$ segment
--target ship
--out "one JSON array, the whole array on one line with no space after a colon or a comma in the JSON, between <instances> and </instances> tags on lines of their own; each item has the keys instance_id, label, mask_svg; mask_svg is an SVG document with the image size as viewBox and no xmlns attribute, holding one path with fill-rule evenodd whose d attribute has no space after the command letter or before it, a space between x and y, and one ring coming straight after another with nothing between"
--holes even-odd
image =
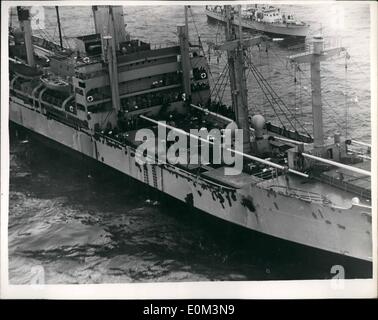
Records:
<instances>
[{"instance_id":1,"label":"ship","mask_svg":"<svg viewBox=\"0 0 378 320\"><path fill-rule=\"evenodd\" d=\"M228 106L212 99L210 81L211 71L201 42L190 41L188 29L188 6L184 11L185 23L177 27L177 43L158 48L138 39L133 39L126 33L123 6L92 6L96 33L75 37L76 49L71 51L59 44L49 43L32 35L29 11L27 7L17 7L21 36L11 38L9 52L9 119L11 124L45 138L132 178L195 209L236 225L276 238L359 260L372 262L371 144L345 137L336 131L333 137L326 139L323 128L320 65L322 61L347 52L344 47L325 48L323 36L313 37L310 50L289 56L287 60L296 65L311 64L313 134L309 134L274 123L248 106L246 69L254 66L246 52L248 48L257 47L270 40L267 36L261 35L245 38L241 24L235 27L232 23L237 12L228 4L223 9L228 20L225 26L225 41L212 49L226 53L232 103ZM226 162L216 163L209 161L188 164L159 161L159 147L168 143L168 133L154 137L151 150L146 150L150 161L141 163L140 147L143 142L137 138L139 130L178 132L190 140L209 145L215 142L211 133L204 137L191 133L190 128L201 130L239 130L243 133L242 152L231 148L231 154L240 156L243 161L242 171L235 174L226 173L232 169ZM187 149L187 155L199 155L198 146ZM269 84L262 78L260 83L269 91ZM363 152L356 151L355 145L363 148ZM37 48L44 53L37 55ZM278 104L281 98L274 96ZM259 76L255 67L252 72Z\"/></svg>"},{"instance_id":2,"label":"ship","mask_svg":"<svg viewBox=\"0 0 378 320\"><path fill-rule=\"evenodd\" d=\"M298 42L305 41L310 26L304 22L296 19L293 14L288 14L282 13L280 9L270 5L261 5L255 4L254 6L243 9L240 16L240 23L243 29L265 34L271 37L281 38L298 41ZM217 5L215 6L206 6L205 10L208 19L219 23L226 23L229 18L225 16L225 12L221 5ZM235 25L239 25L239 21L236 19L230 22Z\"/></svg>"}]
</instances>

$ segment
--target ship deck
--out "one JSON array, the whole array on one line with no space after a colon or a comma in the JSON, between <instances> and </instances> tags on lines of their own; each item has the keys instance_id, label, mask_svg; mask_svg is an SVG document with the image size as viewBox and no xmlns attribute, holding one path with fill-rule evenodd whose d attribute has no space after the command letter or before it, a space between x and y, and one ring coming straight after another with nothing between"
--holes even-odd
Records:
<instances>
[{"instance_id":1,"label":"ship deck","mask_svg":"<svg viewBox=\"0 0 378 320\"><path fill-rule=\"evenodd\" d=\"M255 184L263 180L262 179L252 175L245 173L238 174L232 175L226 175L225 170L226 166L222 166L217 168L212 167L205 164L193 164L189 163L189 148L188 150L188 154L181 155L181 158L177 158L178 162L177 166L191 172L201 173L201 176L217 183L232 187L238 189L243 187L249 184ZM155 150L150 150L149 154L152 155L155 151L155 155L165 156L166 144L166 140L161 140L157 137L155 137ZM136 148L143 143L135 140L136 132L139 130L131 130L124 134L124 140L126 144L131 145ZM195 156L195 152L191 149L190 156ZM168 163L173 163L173 159L167 159ZM230 166L228 170L233 170Z\"/></svg>"},{"instance_id":2,"label":"ship deck","mask_svg":"<svg viewBox=\"0 0 378 320\"><path fill-rule=\"evenodd\" d=\"M371 197L371 177L358 173L348 170L340 168L334 168L330 170L323 172L320 179L337 187L342 188L345 190L349 190L355 193L365 197ZM371 160L365 161L351 165L353 167L363 169L367 171L371 171Z\"/></svg>"},{"instance_id":3,"label":"ship deck","mask_svg":"<svg viewBox=\"0 0 378 320\"><path fill-rule=\"evenodd\" d=\"M243 187L246 185L251 184L255 184L262 181L262 179L252 175L245 173L243 173L235 175L226 175L225 172L225 168L227 167L218 167L220 168L213 169L206 172L202 173L202 176L210 180L216 181L216 182L233 187L238 189ZM228 169L232 170L234 169L230 168Z\"/></svg>"},{"instance_id":4,"label":"ship deck","mask_svg":"<svg viewBox=\"0 0 378 320\"><path fill-rule=\"evenodd\" d=\"M285 192L295 193L304 198L311 199L320 198L315 196L323 195L336 206L343 207L350 207L351 201L356 195L344 189L317 179L307 179L293 175L287 175L287 178L283 175L270 180L266 180L259 183L258 186L268 189L272 188L278 190ZM371 201L365 197L360 197L361 204L371 206ZM331 174L331 172L327 172L327 174ZM335 170L329 170L333 172Z\"/></svg>"},{"instance_id":5,"label":"ship deck","mask_svg":"<svg viewBox=\"0 0 378 320\"><path fill-rule=\"evenodd\" d=\"M217 167L204 164L191 164L190 156L194 156L194 150L187 149L188 153L182 154L178 160L177 166L190 172L198 174L207 179L223 185L238 189L242 188L248 185L255 185L267 189L273 188L280 192L288 193L296 193L297 196L316 201L322 201L323 195L335 205L341 207L350 207L352 198L357 196L363 204L371 206L371 177L344 169L334 167L327 171L322 172L319 176L310 179L306 179L293 175L282 175L272 179L265 180L255 175L243 172L235 175L225 173L226 166ZM165 160L167 144L165 140L155 136L155 149L148 150L151 157L162 156ZM131 130L123 134L123 142L136 148L143 142L134 140L138 130ZM371 161L364 161L350 166L370 171ZM169 163L177 163L172 159L167 159ZM156 131L158 126L153 126L149 128ZM230 166L228 170L234 170Z\"/></svg>"}]
</instances>

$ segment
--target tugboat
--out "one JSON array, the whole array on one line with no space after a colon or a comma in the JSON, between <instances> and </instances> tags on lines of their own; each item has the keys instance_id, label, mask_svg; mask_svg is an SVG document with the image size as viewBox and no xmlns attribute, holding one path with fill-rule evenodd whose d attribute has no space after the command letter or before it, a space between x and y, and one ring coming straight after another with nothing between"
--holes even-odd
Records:
<instances>
[{"instance_id":1,"label":"tugboat","mask_svg":"<svg viewBox=\"0 0 378 320\"><path fill-rule=\"evenodd\" d=\"M280 9L272 6L264 6L255 4L252 8L245 8L242 12L240 19L241 19L241 24L243 29L257 31L255 32L260 32L272 37L282 37L286 39L288 38L292 40L301 41L305 41L310 25L296 19L293 14L285 14L280 11ZM224 9L221 6L217 5L215 6L206 6L206 14L209 20L211 20L225 24L228 19L225 15ZM235 25L239 25L238 19L231 22Z\"/></svg>"},{"instance_id":2,"label":"tugboat","mask_svg":"<svg viewBox=\"0 0 378 320\"><path fill-rule=\"evenodd\" d=\"M14 62L15 58L28 68L43 69L36 61L28 8L18 6L18 16L24 39L23 43L10 43L10 52L23 52L13 46L23 46L27 56L10 56L10 82L9 119L12 123L106 165L186 204L234 224L281 239L366 261L372 261L372 224L370 156L370 145L335 133L332 139L324 139L322 113L320 63L328 58L346 52L345 48L325 48L322 36L313 38L311 51L288 57L289 62L296 66L308 62L311 67L313 134L298 131L300 126L294 126L292 122L297 120L288 108L284 114L283 103L257 69L247 49L257 48L269 40L265 36L243 37L240 6L238 14L227 4L222 10L225 23L225 42L213 49L227 53L227 67L231 90L232 106L227 106L212 98L209 79L211 74L206 55L200 43L190 42L187 24L178 26L178 40L176 45L152 49L151 44L127 37L122 6L93 6L95 33L76 38L76 50L71 53L75 56L60 54L54 50L50 51L48 71L58 77L68 77L71 85L65 90L49 85L38 77L29 77L20 73ZM218 138L211 133L211 129L236 131L242 129L242 151L221 146L243 162L241 173L229 173L233 168L224 160L216 164L211 158L197 163L161 161L161 147L176 141L169 138L171 132L180 135L183 139L213 145ZM272 123L256 110L248 107L246 68L254 74L272 103L280 104L281 111L276 117L286 116L291 127ZM139 148L144 141L138 137L141 129L153 137L153 143L142 153ZM181 158L201 156L198 145L187 149ZM351 148L357 144L367 149L364 156ZM166 153L167 159L176 155ZM187 22L188 8L184 9ZM150 161L141 163L143 157ZM236 28L234 21L240 21Z\"/></svg>"}]
</instances>

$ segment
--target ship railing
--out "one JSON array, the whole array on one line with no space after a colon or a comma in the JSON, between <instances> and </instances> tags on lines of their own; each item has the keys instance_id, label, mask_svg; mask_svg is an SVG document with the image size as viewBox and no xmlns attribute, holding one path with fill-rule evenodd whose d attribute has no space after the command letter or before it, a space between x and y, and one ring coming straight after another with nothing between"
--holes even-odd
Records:
<instances>
[{"instance_id":1,"label":"ship railing","mask_svg":"<svg viewBox=\"0 0 378 320\"><path fill-rule=\"evenodd\" d=\"M170 42L160 43L151 43L150 45L152 50L162 49L167 48L169 48L173 46L177 46L178 44L177 42L173 41L168 41Z\"/></svg>"},{"instance_id":2,"label":"ship railing","mask_svg":"<svg viewBox=\"0 0 378 320\"><path fill-rule=\"evenodd\" d=\"M104 139L107 143L119 148L126 147L131 148L129 149L135 156L140 155L135 147L130 143L126 141L122 142L116 139L110 137L102 132L96 131L95 135ZM191 173L186 170L182 170L176 165L172 165L172 164L160 161L158 155L152 155L147 153L147 155L142 155L147 157L152 163L156 163L159 165L163 165L171 168L176 171L180 171L195 177L198 182L199 176L200 175ZM214 181L207 179L203 177L200 177L201 180L223 189L235 191L236 188L225 185L217 183Z\"/></svg>"},{"instance_id":3,"label":"ship railing","mask_svg":"<svg viewBox=\"0 0 378 320\"><path fill-rule=\"evenodd\" d=\"M83 65L87 65L89 64L102 62L103 58L102 54L98 54L96 55L92 55L88 57L89 56L83 56L80 58L76 60L77 65L81 66Z\"/></svg>"},{"instance_id":4,"label":"ship railing","mask_svg":"<svg viewBox=\"0 0 378 320\"><path fill-rule=\"evenodd\" d=\"M130 146L131 145L127 143L126 140L121 141L121 139L119 138L109 136L109 134L105 134L104 132L100 131L96 131L94 135L96 137L104 139L107 143L118 147L119 149L128 145Z\"/></svg>"},{"instance_id":5,"label":"ship railing","mask_svg":"<svg viewBox=\"0 0 378 320\"><path fill-rule=\"evenodd\" d=\"M342 39L341 39L337 37L331 37L324 40L324 48L331 48L342 47ZM313 50L314 46L312 42L311 43L307 43L305 46L305 52L309 52L309 53L313 52Z\"/></svg>"},{"instance_id":6,"label":"ship railing","mask_svg":"<svg viewBox=\"0 0 378 320\"><path fill-rule=\"evenodd\" d=\"M323 175L317 179L320 181L326 182L327 183L338 188L340 188L340 187L345 191L353 193L363 198L371 198L371 190L368 189L361 186L355 185L354 186L352 182L358 180L368 180L372 178L366 176L357 178L348 182L348 178L347 181L341 180L340 177L329 176L327 175ZM343 172L344 180L346 176L352 177L347 174L348 173Z\"/></svg>"},{"instance_id":7,"label":"ship railing","mask_svg":"<svg viewBox=\"0 0 378 320\"><path fill-rule=\"evenodd\" d=\"M293 197L307 202L314 203L322 204L327 203L332 203L326 197L318 193L303 190L280 185L269 185L268 189L276 192L283 195Z\"/></svg>"},{"instance_id":8,"label":"ship railing","mask_svg":"<svg viewBox=\"0 0 378 320\"><path fill-rule=\"evenodd\" d=\"M277 178L278 175L277 170L272 168L271 170L263 171L253 174L252 175L258 178L265 180Z\"/></svg>"},{"instance_id":9,"label":"ship railing","mask_svg":"<svg viewBox=\"0 0 378 320\"><path fill-rule=\"evenodd\" d=\"M80 79L83 80L93 79L94 78L103 76L107 73L102 69L100 70L87 73L79 72L75 72L75 77Z\"/></svg>"}]
</instances>

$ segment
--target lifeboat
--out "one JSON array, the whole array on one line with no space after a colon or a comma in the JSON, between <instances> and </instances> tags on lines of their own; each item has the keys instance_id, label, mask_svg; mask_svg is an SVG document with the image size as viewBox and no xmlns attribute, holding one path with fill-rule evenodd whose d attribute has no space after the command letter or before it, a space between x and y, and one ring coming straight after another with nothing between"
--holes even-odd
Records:
<instances>
[{"instance_id":1,"label":"lifeboat","mask_svg":"<svg viewBox=\"0 0 378 320\"><path fill-rule=\"evenodd\" d=\"M46 87L53 90L67 93L71 91L70 83L61 78L56 76L45 75L41 77L40 78L40 79L45 86Z\"/></svg>"}]
</instances>

